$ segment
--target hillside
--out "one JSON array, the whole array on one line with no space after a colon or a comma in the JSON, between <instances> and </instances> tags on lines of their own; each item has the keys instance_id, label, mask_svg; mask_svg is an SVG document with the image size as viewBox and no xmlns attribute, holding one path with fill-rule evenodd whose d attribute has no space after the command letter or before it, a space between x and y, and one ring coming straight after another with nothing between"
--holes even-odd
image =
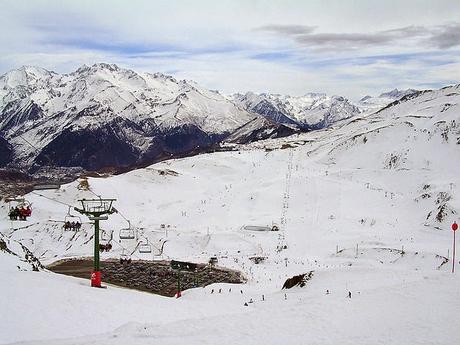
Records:
<instances>
[{"instance_id":1,"label":"hillside","mask_svg":"<svg viewBox=\"0 0 460 345\"><path fill-rule=\"evenodd\" d=\"M217 284L185 291L181 299L175 300L113 287L100 290L88 288L88 281L49 273L16 271L4 260L0 269L2 289L10 298L1 301L0 332L2 342L24 341L37 345L39 340L52 344L119 344L176 343L201 344L205 342L232 344L238 332L240 341L250 344L311 343L375 344L430 343L449 345L460 341L460 334L453 323L445 322L454 318L460 305L453 297L458 291L458 274L452 274L452 233L449 225L457 219L460 208L459 189L460 123L459 110L460 84L437 90L413 94L375 113L346 120L326 129L279 139L263 140L246 145L228 144L237 151L215 153L167 161L117 176L75 181L56 191L34 192L25 196L33 206L33 214L28 222L10 222L6 220L7 204L1 206L0 232L11 242L19 241L45 264L64 258L90 256L92 252L92 228L84 216L81 232L64 231L62 225L65 220L79 217L65 205L76 205L79 198L114 197L118 212L102 223L102 229L113 234L113 249L101 257L118 259L122 253L132 252L132 260L178 259L204 263L216 255L220 266L240 270L248 280L244 285ZM313 275L303 288L281 289L286 278L312 271ZM129 226L124 218L129 219L138 239L120 240L120 230ZM281 231L252 231L244 228L249 225L259 227L277 225ZM136 246L147 238L153 249L152 253L140 253ZM263 263L255 264L250 258L256 256L265 257ZM52 299L54 308L47 308Z\"/></svg>"}]
</instances>

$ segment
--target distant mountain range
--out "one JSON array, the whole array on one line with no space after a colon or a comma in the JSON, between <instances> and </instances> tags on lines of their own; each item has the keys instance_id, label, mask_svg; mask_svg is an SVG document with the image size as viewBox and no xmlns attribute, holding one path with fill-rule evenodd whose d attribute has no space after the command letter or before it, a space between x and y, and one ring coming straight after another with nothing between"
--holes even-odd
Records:
<instances>
[{"instance_id":1,"label":"distant mountain range","mask_svg":"<svg viewBox=\"0 0 460 345\"><path fill-rule=\"evenodd\" d=\"M90 67L84 66L69 74L62 75L36 67L26 66L11 71L0 77L0 148L2 155L1 165L33 171L44 165L71 167L81 167L86 170L95 170L107 167L131 166L179 155L206 150L223 140L232 133L257 120L258 127L253 130L260 132L255 138L273 137L290 134L293 130L239 108L220 94L200 87L193 82L179 81L162 74L139 73L110 64L96 64Z\"/></svg>"},{"instance_id":2,"label":"distant mountain range","mask_svg":"<svg viewBox=\"0 0 460 345\"><path fill-rule=\"evenodd\" d=\"M345 98L340 96L329 96L319 93L309 93L303 96L294 96L262 93L263 94L257 94L250 92L244 94L235 94L229 97L234 103L250 112L259 114L273 121L303 130L321 129L334 123L361 113L361 109L354 105Z\"/></svg>"},{"instance_id":3,"label":"distant mountain range","mask_svg":"<svg viewBox=\"0 0 460 345\"><path fill-rule=\"evenodd\" d=\"M396 88L388 92L381 93L379 96L375 97L367 95L360 100L358 104L362 109L378 109L383 107L393 102L394 101L406 96L418 93L419 91L414 89L398 90Z\"/></svg>"},{"instance_id":4,"label":"distant mountain range","mask_svg":"<svg viewBox=\"0 0 460 345\"><path fill-rule=\"evenodd\" d=\"M60 167L89 170L140 166L171 157L183 156L216 149L222 141L244 143L256 140L285 136L298 132L323 128L361 113L363 109L340 96L329 96L311 93L298 97L269 94L237 94L226 97L218 92L208 90L190 81L181 80L159 73L140 73L111 64L100 63L89 66L83 66L70 74L59 74L39 67L25 66L8 72L0 77L0 166L34 173L48 167ZM389 93L380 95L379 99L387 99L387 104L399 96L400 91L394 90ZM376 103L371 97L360 101L363 107Z\"/></svg>"}]
</instances>

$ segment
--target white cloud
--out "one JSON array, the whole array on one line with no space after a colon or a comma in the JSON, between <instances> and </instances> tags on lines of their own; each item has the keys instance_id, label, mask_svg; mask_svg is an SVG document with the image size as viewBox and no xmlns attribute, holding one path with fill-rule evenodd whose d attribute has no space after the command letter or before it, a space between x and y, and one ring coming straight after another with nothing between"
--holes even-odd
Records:
<instances>
[{"instance_id":1,"label":"white cloud","mask_svg":"<svg viewBox=\"0 0 460 345\"><path fill-rule=\"evenodd\" d=\"M448 83L459 76L458 70L459 52L454 48L458 39L458 21L460 17L460 2L444 0L436 1L329 1L131 1L47 1L3 0L0 5L0 73L24 64L38 65L61 72L70 72L83 63L108 62L139 70L171 72L177 77L194 79L203 86L228 92L251 90L298 94L314 91L323 91L355 98L389 88Z\"/></svg>"}]
</instances>

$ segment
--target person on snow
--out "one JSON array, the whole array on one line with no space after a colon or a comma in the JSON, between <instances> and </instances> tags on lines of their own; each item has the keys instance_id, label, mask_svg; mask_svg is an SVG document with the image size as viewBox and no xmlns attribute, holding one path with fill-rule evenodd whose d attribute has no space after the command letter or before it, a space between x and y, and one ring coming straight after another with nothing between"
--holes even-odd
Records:
<instances>
[{"instance_id":1,"label":"person on snow","mask_svg":"<svg viewBox=\"0 0 460 345\"><path fill-rule=\"evenodd\" d=\"M27 216L26 209L23 207L22 206L19 210L19 214L20 220L26 220Z\"/></svg>"},{"instance_id":2,"label":"person on snow","mask_svg":"<svg viewBox=\"0 0 460 345\"><path fill-rule=\"evenodd\" d=\"M18 215L15 208L11 207L9 214L10 220L17 220Z\"/></svg>"}]
</instances>

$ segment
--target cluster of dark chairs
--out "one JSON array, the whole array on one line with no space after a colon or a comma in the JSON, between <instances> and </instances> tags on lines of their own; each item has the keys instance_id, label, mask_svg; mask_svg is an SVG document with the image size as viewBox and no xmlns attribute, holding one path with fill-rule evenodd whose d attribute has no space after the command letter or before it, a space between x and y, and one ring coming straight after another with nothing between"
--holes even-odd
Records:
<instances>
[{"instance_id":1,"label":"cluster of dark chairs","mask_svg":"<svg viewBox=\"0 0 460 345\"><path fill-rule=\"evenodd\" d=\"M32 212L31 208L28 205L26 208L22 207L18 207L12 208L10 209L9 216L10 220L23 220L23 221L27 220L27 217L31 216Z\"/></svg>"},{"instance_id":2,"label":"cluster of dark chairs","mask_svg":"<svg viewBox=\"0 0 460 345\"><path fill-rule=\"evenodd\" d=\"M73 222L67 221L66 221L63 226L64 230L71 230L76 231L80 230L81 227L81 223L77 221L78 222L71 221Z\"/></svg>"},{"instance_id":3,"label":"cluster of dark chairs","mask_svg":"<svg viewBox=\"0 0 460 345\"><path fill-rule=\"evenodd\" d=\"M132 260L130 256L124 255L123 254L120 258L120 263L123 264L131 264Z\"/></svg>"},{"instance_id":4,"label":"cluster of dark chairs","mask_svg":"<svg viewBox=\"0 0 460 345\"><path fill-rule=\"evenodd\" d=\"M110 243L106 243L108 244L99 244L99 251L102 252L106 251L107 252L111 250L112 248L112 244Z\"/></svg>"}]
</instances>

